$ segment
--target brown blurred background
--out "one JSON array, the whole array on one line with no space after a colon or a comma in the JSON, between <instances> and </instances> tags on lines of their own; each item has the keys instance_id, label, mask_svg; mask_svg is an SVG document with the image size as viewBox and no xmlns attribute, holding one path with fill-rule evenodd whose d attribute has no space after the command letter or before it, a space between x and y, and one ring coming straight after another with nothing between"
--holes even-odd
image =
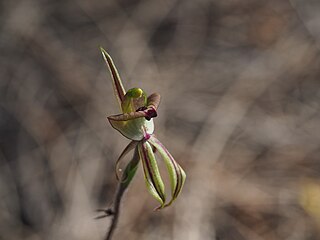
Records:
<instances>
[{"instance_id":1,"label":"brown blurred background","mask_svg":"<svg viewBox=\"0 0 320 240\"><path fill-rule=\"evenodd\" d=\"M320 84L319 80L320 0L222 0L179 1L113 0L65 0L29 0L13 1L5 0L0 3L0 184L0 239L8 240L19 239L37 240L42 239L57 239L98 240L103 238L110 220L94 220L95 209L110 206L117 183L114 173L115 160L128 141L110 127L106 120L107 115L118 113L109 74L99 51L100 45L108 50L118 67L126 88L140 87L149 93L158 92L163 96L158 118L155 119L157 135L184 168L188 177L182 193L173 206L159 212L152 212L157 203L147 192L140 168L123 202L120 222L114 239L234 240L320 240L320 140Z\"/></svg>"}]
</instances>

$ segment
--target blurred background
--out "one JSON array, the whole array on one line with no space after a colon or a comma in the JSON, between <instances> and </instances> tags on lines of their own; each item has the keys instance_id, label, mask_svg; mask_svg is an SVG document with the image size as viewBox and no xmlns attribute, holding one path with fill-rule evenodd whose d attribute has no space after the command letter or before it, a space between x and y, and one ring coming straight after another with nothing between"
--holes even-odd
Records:
<instances>
[{"instance_id":1,"label":"blurred background","mask_svg":"<svg viewBox=\"0 0 320 240\"><path fill-rule=\"evenodd\" d=\"M119 0L56 0L3 0L0 6L0 239L10 240L19 239L37 240L42 239L102 240L111 219L94 220L96 209L110 206L117 183L114 172L115 161L128 141L108 124L105 117L119 112L112 88L111 79L98 48L102 45L113 57L126 88L141 87L148 93L159 92L163 98L155 121L157 135L187 172L187 180L181 195L171 207L158 212L152 212L157 203L146 190L141 167L124 198L120 220L114 239L154 239L195 240L199 239L236 240L320 240L320 81L319 57L320 35L320 2L316 0L223 0L177 0L173 1Z\"/></svg>"}]
</instances>

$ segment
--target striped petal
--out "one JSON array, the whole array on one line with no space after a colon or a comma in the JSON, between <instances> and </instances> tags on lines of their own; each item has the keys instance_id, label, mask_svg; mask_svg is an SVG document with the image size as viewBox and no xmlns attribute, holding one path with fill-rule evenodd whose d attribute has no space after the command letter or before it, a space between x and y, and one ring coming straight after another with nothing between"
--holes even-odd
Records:
<instances>
[{"instance_id":1,"label":"striped petal","mask_svg":"<svg viewBox=\"0 0 320 240\"><path fill-rule=\"evenodd\" d=\"M116 67L111 57L107 52L107 51L100 47L101 52L105 61L108 66L112 79L113 86L115 95L117 99L120 106L121 111L122 110L121 105L124 99L125 93L126 93L124 87L123 87L121 79Z\"/></svg>"},{"instance_id":2,"label":"striped petal","mask_svg":"<svg viewBox=\"0 0 320 240\"><path fill-rule=\"evenodd\" d=\"M124 192L132 180L136 173L140 159L137 149L136 147L134 153L132 160L127 164L127 165L121 177L120 185L118 191L120 191Z\"/></svg>"},{"instance_id":3,"label":"striped petal","mask_svg":"<svg viewBox=\"0 0 320 240\"><path fill-rule=\"evenodd\" d=\"M171 205L176 198L177 198L181 191L185 181L186 177L186 175L184 171L181 167L174 159L172 156L160 141L152 135L148 141L150 143L158 150L164 161L168 171L170 179L171 185L171 189L172 197L169 203L166 204L165 207Z\"/></svg>"},{"instance_id":4,"label":"striped petal","mask_svg":"<svg viewBox=\"0 0 320 240\"><path fill-rule=\"evenodd\" d=\"M149 120L154 117L155 117L156 112L154 113L152 108L148 109L148 108L145 110L141 110L134 112L127 113L114 115L108 117L109 120L120 121L124 121L131 120L143 117L145 118L149 118Z\"/></svg>"},{"instance_id":5,"label":"striped petal","mask_svg":"<svg viewBox=\"0 0 320 240\"><path fill-rule=\"evenodd\" d=\"M147 142L140 142L138 145L139 154L143 165L145 180L147 187L147 188L153 197L160 202L160 206L155 209L160 209L164 207L165 199L165 191L164 186L158 167L151 145Z\"/></svg>"},{"instance_id":6,"label":"striped petal","mask_svg":"<svg viewBox=\"0 0 320 240\"><path fill-rule=\"evenodd\" d=\"M160 103L160 98L161 100L160 94L156 93L154 93L150 95L147 99L147 104L148 108L149 108L153 107L155 111L156 109L157 111L157 109Z\"/></svg>"},{"instance_id":7,"label":"striped petal","mask_svg":"<svg viewBox=\"0 0 320 240\"><path fill-rule=\"evenodd\" d=\"M131 141L126 147L120 155L116 162L115 166L116 172L116 176L117 180L120 180L121 178L118 173L119 173L120 168L119 167L121 160L132 150L137 146L138 142L136 141Z\"/></svg>"}]
</instances>

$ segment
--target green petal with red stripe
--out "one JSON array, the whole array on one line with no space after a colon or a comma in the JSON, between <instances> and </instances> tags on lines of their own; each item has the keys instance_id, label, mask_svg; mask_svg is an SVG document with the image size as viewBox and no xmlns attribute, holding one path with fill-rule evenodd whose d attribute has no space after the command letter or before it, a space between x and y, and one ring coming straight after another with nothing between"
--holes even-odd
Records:
<instances>
[{"instance_id":1,"label":"green petal with red stripe","mask_svg":"<svg viewBox=\"0 0 320 240\"><path fill-rule=\"evenodd\" d=\"M121 105L124 99L126 92L123 86L120 76L116 67L111 57L107 52L107 51L100 47L101 52L106 63L109 69L112 79L113 86L115 95L117 99L120 106L121 111L122 110Z\"/></svg>"},{"instance_id":2,"label":"green petal with red stripe","mask_svg":"<svg viewBox=\"0 0 320 240\"><path fill-rule=\"evenodd\" d=\"M116 176L117 180L120 180L121 178L118 173L119 169L120 170L119 166L121 162L122 159L132 150L137 146L138 142L136 141L131 141L126 147L120 155L116 162L115 166L116 172Z\"/></svg>"},{"instance_id":3,"label":"green petal with red stripe","mask_svg":"<svg viewBox=\"0 0 320 240\"><path fill-rule=\"evenodd\" d=\"M119 191L120 191L124 192L132 180L136 173L140 159L137 149L136 147L132 160L127 164L127 165L125 169L121 178L119 189Z\"/></svg>"},{"instance_id":4,"label":"green petal with red stripe","mask_svg":"<svg viewBox=\"0 0 320 240\"><path fill-rule=\"evenodd\" d=\"M153 136L152 135L148 141L148 142L152 144L159 152L163 159L167 168L169 174L171 185L171 191L172 197L169 203L166 204L165 207L171 205L178 196L180 193L183 187L184 183L186 179L186 175L184 171L181 167L174 159L172 156L164 146L158 139Z\"/></svg>"},{"instance_id":5,"label":"green petal with red stripe","mask_svg":"<svg viewBox=\"0 0 320 240\"><path fill-rule=\"evenodd\" d=\"M164 184L161 177L155 157L151 145L147 142L140 142L138 146L139 153L143 166L144 173L146 185L147 185L147 188L150 193L155 199L159 201L160 205L160 206L155 209L160 209L164 207L165 199L165 191Z\"/></svg>"}]
</instances>

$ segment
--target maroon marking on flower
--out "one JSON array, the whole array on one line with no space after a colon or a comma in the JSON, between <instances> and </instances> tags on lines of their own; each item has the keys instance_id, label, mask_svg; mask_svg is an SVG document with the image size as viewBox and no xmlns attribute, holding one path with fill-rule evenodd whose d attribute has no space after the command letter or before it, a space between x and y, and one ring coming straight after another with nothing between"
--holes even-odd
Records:
<instances>
[{"instance_id":1,"label":"maroon marking on flower","mask_svg":"<svg viewBox=\"0 0 320 240\"><path fill-rule=\"evenodd\" d=\"M157 117L157 113L155 109L152 107L146 110L148 111L146 113L148 117L146 117L147 120L151 120L151 118Z\"/></svg>"},{"instance_id":2,"label":"maroon marking on flower","mask_svg":"<svg viewBox=\"0 0 320 240\"><path fill-rule=\"evenodd\" d=\"M144 140L146 140L146 141L150 139L151 135L147 133L145 133L144 136Z\"/></svg>"},{"instance_id":3,"label":"maroon marking on flower","mask_svg":"<svg viewBox=\"0 0 320 240\"><path fill-rule=\"evenodd\" d=\"M138 112L144 111L142 112L144 112L146 116L145 117L146 120L150 121L152 118L157 117L157 112L154 107L150 107L148 108L144 106L139 108L135 111Z\"/></svg>"}]
</instances>

